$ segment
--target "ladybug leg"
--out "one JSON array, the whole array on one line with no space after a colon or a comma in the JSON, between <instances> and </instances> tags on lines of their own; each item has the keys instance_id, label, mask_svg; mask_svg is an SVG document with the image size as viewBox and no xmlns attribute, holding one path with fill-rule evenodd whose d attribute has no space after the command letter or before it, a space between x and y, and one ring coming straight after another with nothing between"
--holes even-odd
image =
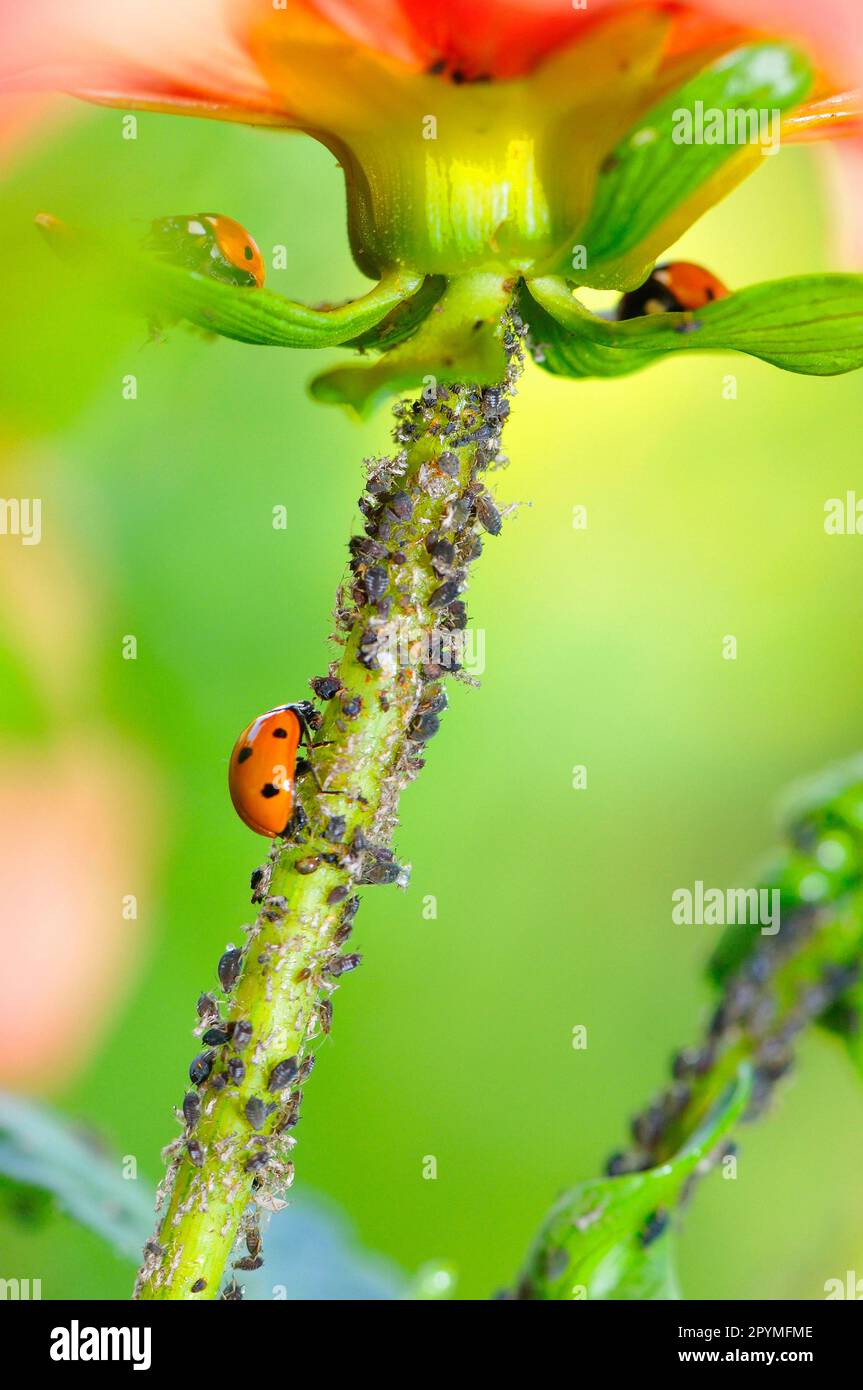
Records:
<instances>
[{"instance_id":1,"label":"ladybug leg","mask_svg":"<svg viewBox=\"0 0 863 1390\"><path fill-rule=\"evenodd\" d=\"M301 731L301 742L305 744L307 751L310 755L315 748L330 746L335 740L324 740L317 743L313 741L312 731L304 710L297 709L296 712L300 721ZM327 789L322 786L317 774L311 755L297 762L296 773L310 771L319 794L326 795L343 795L344 793L336 789Z\"/></svg>"}]
</instances>

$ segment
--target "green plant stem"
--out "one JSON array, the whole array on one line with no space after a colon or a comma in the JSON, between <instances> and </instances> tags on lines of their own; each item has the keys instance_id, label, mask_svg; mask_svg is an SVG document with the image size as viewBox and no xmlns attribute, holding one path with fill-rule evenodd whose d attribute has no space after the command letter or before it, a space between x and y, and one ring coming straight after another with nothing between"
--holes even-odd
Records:
<instances>
[{"instance_id":1,"label":"green plant stem","mask_svg":"<svg viewBox=\"0 0 863 1390\"><path fill-rule=\"evenodd\" d=\"M254 1206L273 1210L293 1178L293 1135L316 1038L329 1028L332 991L360 959L344 949L358 903L357 885L407 881L390 848L400 792L422 767L424 745L435 732L446 698L443 683L466 615L460 596L485 532L499 531L499 515L480 476L500 460L500 432L521 361L521 325L506 318L501 333L509 363L506 378L495 389L429 386L420 399L397 408L396 455L372 462L362 503L367 533L352 540L350 573L337 598L335 640L344 645L341 657L312 687L326 702L313 753L314 771L298 775L298 807L290 837L276 841L267 863L253 878L258 914L242 950L240 973L221 1011L207 1005L198 1033L224 1022L234 1035L208 1048L209 1077L189 1089L200 1098L200 1115L169 1148L169 1168L162 1190L163 1214L138 1276L135 1295L143 1299L216 1298L239 1231L256 1231ZM261 1103L273 1108L256 1130L252 1122ZM284 1062L284 1088L274 1089L274 1068ZM222 1296L240 1297L235 1279ZM256 1233L247 1247L259 1258Z\"/></svg>"},{"instance_id":2,"label":"green plant stem","mask_svg":"<svg viewBox=\"0 0 863 1390\"><path fill-rule=\"evenodd\" d=\"M798 907L783 924L779 936L766 939L728 981L701 1043L677 1054L672 1063L673 1083L645 1110L632 1119L633 1147L610 1158L606 1171L613 1177L659 1169L685 1148L746 1063L752 1066L754 1081L750 1102L740 1119L750 1121L763 1112L778 1081L789 1071L794 1059L794 1042L805 1028L825 1018L859 977L863 960L863 888L859 888L820 909ZM568 1203L564 1195L540 1231L512 1297L523 1299L564 1298L567 1282L548 1277L553 1254L566 1247L567 1237L562 1238L559 1213ZM703 1158L682 1191L682 1202L688 1202L697 1182L730 1151L725 1142ZM576 1248L582 1232L570 1224L569 1242Z\"/></svg>"}]
</instances>

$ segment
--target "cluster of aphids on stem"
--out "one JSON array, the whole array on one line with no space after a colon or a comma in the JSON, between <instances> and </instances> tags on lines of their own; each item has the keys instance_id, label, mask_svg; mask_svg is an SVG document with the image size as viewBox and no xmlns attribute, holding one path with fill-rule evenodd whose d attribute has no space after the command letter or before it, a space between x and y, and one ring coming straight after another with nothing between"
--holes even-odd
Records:
<instances>
[{"instance_id":1,"label":"cluster of aphids on stem","mask_svg":"<svg viewBox=\"0 0 863 1390\"><path fill-rule=\"evenodd\" d=\"M385 712L408 691L410 702L404 726L405 745L395 758L392 776L384 780L382 799L393 798L422 764L421 749L436 732L447 701L441 678L455 666L421 658L413 671L387 665L382 650L385 630L394 615L406 616L422 629L463 630L468 618L461 596L470 564L482 550L481 534L499 535L503 518L479 475L499 459L501 430L509 413L508 395L521 368L524 327L510 314L503 324L503 341L509 365L503 382L494 388L430 384L417 400L396 406L396 456L373 462L360 504L365 531L350 542L350 579L340 592L336 620L349 643L355 634L356 659L368 674L368 689L361 695L344 688L337 664L310 684L321 702L339 701L335 732L348 735L368 699L377 699ZM292 1179L292 1165L282 1162L286 1136L298 1123L302 1089L316 1059L310 1054L280 1058L269 1070L265 1094L248 1096L242 1110L254 1140L243 1162L257 1206L267 1205L267 1182L271 1175L283 1187ZM240 1087L246 1079L246 1054L254 1040L251 1024L242 1018L225 1020L212 993L198 999L199 1030L205 1049L194 1058L188 1071L193 1087L182 1101L184 1158L198 1169L207 1157L196 1133L203 1110L223 1090ZM309 875L326 862L346 870L351 884L400 882L403 872L388 847L371 843L359 826L348 835L345 816L332 815L324 823L316 852L294 862L295 872ZM347 884L330 889L325 906L339 909L338 920L314 973L319 995L307 1036L331 1031L333 982L360 964L360 954L343 952L359 902ZM252 900L260 905L259 922L280 922L288 911L287 900L268 893L278 852L251 875ZM242 1219L247 1252L233 1262L236 1271L255 1270L263 1263L261 1236L253 1208ZM240 977L245 953L254 948L254 935L245 950L230 946L217 963L222 990L229 995ZM309 820L298 798L280 840L302 845ZM145 1270L157 1268L165 1253L155 1240L147 1245ZM242 1288L234 1275L222 1294L224 1300L242 1298ZM314 733L321 718L302 706L302 717ZM374 824L387 823L389 809L378 807ZM285 723L286 714L300 706L284 706L275 722ZM206 1283L199 1279L190 1292L205 1293ZM298 982L313 975L311 967L296 976Z\"/></svg>"},{"instance_id":2,"label":"cluster of aphids on stem","mask_svg":"<svg viewBox=\"0 0 863 1390\"><path fill-rule=\"evenodd\" d=\"M781 935L763 942L728 980L700 1044L677 1052L672 1061L672 1084L631 1121L632 1149L611 1156L605 1169L610 1177L646 1170L670 1158L675 1129L702 1086L709 1085L711 1074L728 1051L743 1041L753 1069L753 1089L744 1118L751 1121L764 1111L776 1084L793 1067L795 1039L808 1025L838 1005L860 976L860 962L826 963L816 978L799 989L792 1005L783 1008L771 982L783 964L802 950L820 928L834 918L836 908L799 905L782 922ZM698 1178L737 1149L734 1142L722 1141L690 1180L683 1199L687 1200ZM641 1237L647 1244L666 1228L667 1213L655 1213Z\"/></svg>"}]
</instances>

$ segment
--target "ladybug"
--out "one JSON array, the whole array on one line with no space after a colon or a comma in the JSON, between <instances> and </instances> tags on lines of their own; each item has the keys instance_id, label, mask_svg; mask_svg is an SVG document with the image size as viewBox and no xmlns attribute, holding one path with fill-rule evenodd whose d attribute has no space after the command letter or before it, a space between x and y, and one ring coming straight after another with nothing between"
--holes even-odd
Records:
<instances>
[{"instance_id":1,"label":"ladybug","mask_svg":"<svg viewBox=\"0 0 863 1390\"><path fill-rule=\"evenodd\" d=\"M272 838L286 833L293 814L294 790L298 748L303 740L310 746L309 721L315 717L315 710L309 701L275 707L259 716L240 735L231 754L229 766L229 789L234 808L247 826L258 834Z\"/></svg>"},{"instance_id":2,"label":"ladybug","mask_svg":"<svg viewBox=\"0 0 863 1390\"><path fill-rule=\"evenodd\" d=\"M715 301L728 296L729 291L718 278L704 268L694 263L679 261L657 265L646 281L638 288L623 295L617 307L616 318L622 320L659 313L698 310Z\"/></svg>"},{"instance_id":3,"label":"ladybug","mask_svg":"<svg viewBox=\"0 0 863 1390\"><path fill-rule=\"evenodd\" d=\"M176 265L206 274L220 281L233 285L259 288L263 286L265 277L264 261L257 244L241 224L229 217L220 214L201 213L160 218L154 221L147 239L148 249Z\"/></svg>"}]
</instances>

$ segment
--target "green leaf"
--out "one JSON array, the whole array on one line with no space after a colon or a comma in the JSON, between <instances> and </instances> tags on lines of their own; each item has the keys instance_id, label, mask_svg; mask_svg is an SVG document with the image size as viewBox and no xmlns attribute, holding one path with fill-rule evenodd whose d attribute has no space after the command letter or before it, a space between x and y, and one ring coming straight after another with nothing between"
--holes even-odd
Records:
<instances>
[{"instance_id":1,"label":"green leaf","mask_svg":"<svg viewBox=\"0 0 863 1390\"><path fill-rule=\"evenodd\" d=\"M620 322L598 318L583 307L562 280L547 277L526 282L531 297L547 313L538 315L528 300L523 305L535 341L543 347L545 359L541 364L556 374L574 376L616 376L639 369L674 351L738 351L791 371L811 375L836 375L863 367L863 276L850 274L814 275L762 283L718 300L693 313L657 314Z\"/></svg>"},{"instance_id":2,"label":"green leaf","mask_svg":"<svg viewBox=\"0 0 863 1390\"><path fill-rule=\"evenodd\" d=\"M640 283L658 253L667 246L710 205L725 193L727 182L738 182L763 155L759 139L778 140L778 114L800 104L811 86L812 72L805 58L789 46L760 42L723 56L654 106L615 148L600 172L589 219L577 238L587 251L588 267L581 283L597 286L631 287ZM765 130L748 128L750 119L766 121ZM641 248L641 257L627 263L626 257ZM713 134L723 134L722 142L707 143ZM674 224L675 215L685 210L681 225ZM658 237L658 247L647 241Z\"/></svg>"},{"instance_id":3,"label":"green leaf","mask_svg":"<svg viewBox=\"0 0 863 1390\"><path fill-rule=\"evenodd\" d=\"M46 1109L8 1094L0 1094L0 1172L19 1186L50 1194L69 1216L107 1241L121 1256L138 1261L145 1239L151 1234L154 1223L153 1192L147 1183L123 1178L119 1160L107 1157L93 1142Z\"/></svg>"},{"instance_id":4,"label":"green leaf","mask_svg":"<svg viewBox=\"0 0 863 1390\"><path fill-rule=\"evenodd\" d=\"M138 296L149 313L183 318L215 334L252 344L296 348L322 348L344 344L374 330L398 306L419 290L425 277L403 271L390 272L366 296L334 308L315 308L289 300L269 290L231 286L203 274L173 266L151 263L145 267Z\"/></svg>"},{"instance_id":5,"label":"green leaf","mask_svg":"<svg viewBox=\"0 0 863 1390\"><path fill-rule=\"evenodd\" d=\"M535 1297L552 1300L578 1300L668 1299L678 1297L669 1230L653 1236L652 1225L658 1214L671 1212L700 1163L715 1151L743 1113L751 1091L751 1070L744 1065L695 1134L671 1161L641 1173L583 1182L557 1202L529 1258L526 1277Z\"/></svg>"}]
</instances>

